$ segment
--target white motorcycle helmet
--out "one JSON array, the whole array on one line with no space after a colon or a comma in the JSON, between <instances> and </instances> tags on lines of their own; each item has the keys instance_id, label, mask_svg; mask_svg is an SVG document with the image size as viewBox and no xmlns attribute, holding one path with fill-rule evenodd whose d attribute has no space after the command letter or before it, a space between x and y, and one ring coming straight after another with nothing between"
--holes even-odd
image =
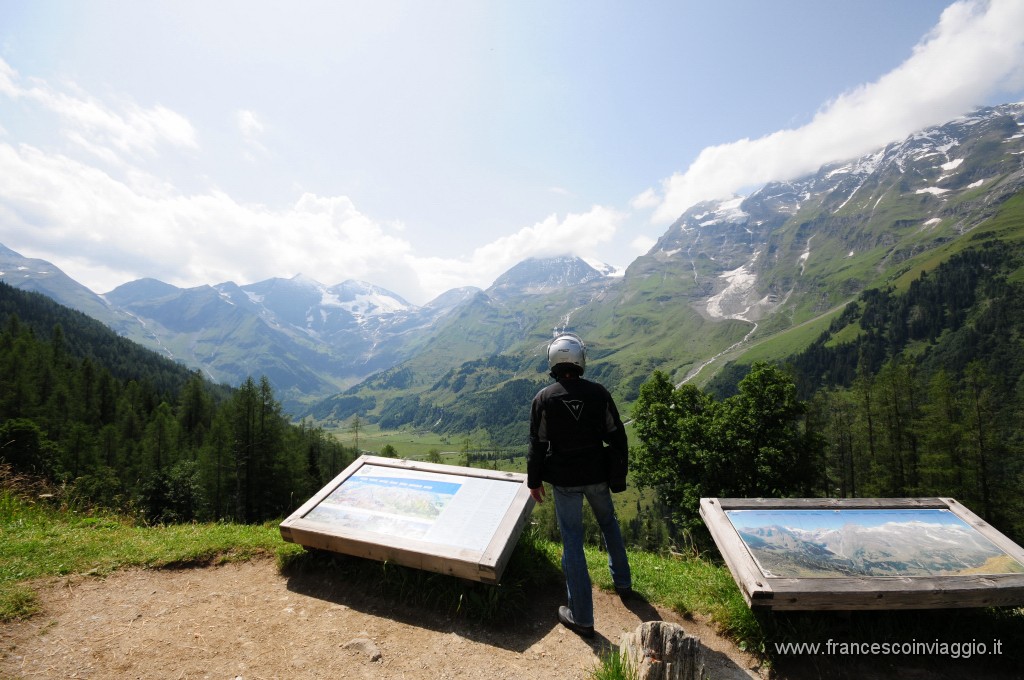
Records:
<instances>
[{"instance_id":1,"label":"white motorcycle helmet","mask_svg":"<svg viewBox=\"0 0 1024 680\"><path fill-rule=\"evenodd\" d=\"M586 346L580 337L573 333L562 333L553 339L549 344L547 350L548 364L554 378L554 367L560 364L571 364L577 366L579 370L579 375L584 375L586 360Z\"/></svg>"}]
</instances>

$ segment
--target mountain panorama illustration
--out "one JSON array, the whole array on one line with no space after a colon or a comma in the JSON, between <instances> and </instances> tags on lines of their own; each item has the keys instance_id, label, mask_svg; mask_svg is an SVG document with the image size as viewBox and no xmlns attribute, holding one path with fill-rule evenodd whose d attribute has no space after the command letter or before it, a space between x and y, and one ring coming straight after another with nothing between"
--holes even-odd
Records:
<instances>
[{"instance_id":1,"label":"mountain panorama illustration","mask_svg":"<svg viewBox=\"0 0 1024 680\"><path fill-rule=\"evenodd\" d=\"M904 510L846 510L729 510L726 514L765 576L781 578L822 578L876 576L897 576L902 577L1024 573L1024 567L948 510L926 509Z\"/></svg>"}]
</instances>

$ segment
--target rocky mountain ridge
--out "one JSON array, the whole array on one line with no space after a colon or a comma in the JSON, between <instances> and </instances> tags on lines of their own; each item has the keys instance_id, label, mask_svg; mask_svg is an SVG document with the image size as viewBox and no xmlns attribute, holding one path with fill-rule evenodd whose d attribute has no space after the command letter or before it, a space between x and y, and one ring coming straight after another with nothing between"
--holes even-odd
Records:
<instances>
[{"instance_id":1,"label":"rocky mountain ridge","mask_svg":"<svg viewBox=\"0 0 1024 680\"><path fill-rule=\"evenodd\" d=\"M715 318L761 319L783 305L813 264L835 273L862 258L877 258L876 268L911 256L899 241L915 232L941 240L964 234L994 214L995 209L1024 186L1024 102L982 109L975 113L917 133L860 158L824 165L816 173L788 182L770 182L749 196L698 204L685 211L647 255L661 261L678 260L709 293L705 312ZM839 276L847 292L863 288L867 281ZM915 238L910 251L928 247Z\"/></svg>"}]
</instances>

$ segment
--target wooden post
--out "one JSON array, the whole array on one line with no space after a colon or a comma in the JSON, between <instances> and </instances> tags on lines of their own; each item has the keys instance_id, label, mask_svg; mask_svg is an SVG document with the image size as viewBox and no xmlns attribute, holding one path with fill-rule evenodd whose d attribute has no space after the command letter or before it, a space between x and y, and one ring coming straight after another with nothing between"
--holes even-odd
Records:
<instances>
[{"instance_id":1,"label":"wooden post","mask_svg":"<svg viewBox=\"0 0 1024 680\"><path fill-rule=\"evenodd\" d=\"M635 673L638 680L703 680L706 672L705 649L699 638L688 634L677 624L661 621L649 621L641 624L631 633L624 634L620 646L620 656L624 664Z\"/></svg>"}]
</instances>

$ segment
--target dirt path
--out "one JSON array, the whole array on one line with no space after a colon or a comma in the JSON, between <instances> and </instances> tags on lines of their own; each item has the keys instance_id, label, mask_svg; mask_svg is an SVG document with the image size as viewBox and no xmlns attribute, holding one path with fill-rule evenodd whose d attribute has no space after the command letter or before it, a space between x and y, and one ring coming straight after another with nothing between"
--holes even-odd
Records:
<instances>
[{"instance_id":1,"label":"dirt path","mask_svg":"<svg viewBox=\"0 0 1024 680\"><path fill-rule=\"evenodd\" d=\"M699 622L681 620L677 615L641 601L625 605L611 593L595 591L596 638L587 642L555 623L556 600L548 596L536 599L526 625L483 625L412 607L391 604L315 574L283 576L270 559L244 563L178 571L134 570L116 573L104 578L75 577L50 580L38 586L43 611L29 620L0 626L0 678L245 678L413 678L450 679L587 678L599 662L599 654L644 620L663 619L679 623L713 649L714 678L758 678L752 667L754 660Z\"/></svg>"}]
</instances>

